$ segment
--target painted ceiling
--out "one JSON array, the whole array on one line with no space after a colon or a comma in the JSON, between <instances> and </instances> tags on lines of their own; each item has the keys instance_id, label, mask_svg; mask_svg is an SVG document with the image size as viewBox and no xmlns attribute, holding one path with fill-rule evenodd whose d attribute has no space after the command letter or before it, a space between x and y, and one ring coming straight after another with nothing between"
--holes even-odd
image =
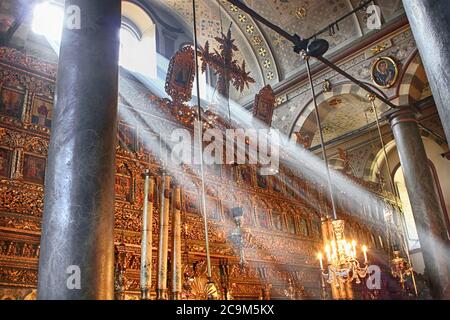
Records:
<instances>
[{"instance_id":1,"label":"painted ceiling","mask_svg":"<svg viewBox=\"0 0 450 320\"><path fill-rule=\"evenodd\" d=\"M322 122L324 138L324 141L327 142L358 129L375 121L375 116L371 109L369 102L361 97L350 94L346 94L344 95L336 96L322 103L318 108L323 111L321 115L323 119ZM302 131L303 134L313 135L311 146L315 146L320 144L319 132L316 125L312 128L304 128ZM323 116L322 114L326 112L328 113Z\"/></svg>"},{"instance_id":2,"label":"painted ceiling","mask_svg":"<svg viewBox=\"0 0 450 320\"><path fill-rule=\"evenodd\" d=\"M256 88L266 84L275 84L297 74L301 65L299 56L293 52L291 44L271 30L255 21L245 13L225 0L197 0L197 28L202 43L212 39L220 34L222 29L227 29L233 21L232 31L241 52L240 58L244 58L251 68L252 74L257 80ZM309 37L360 5L361 0L244 0L245 3L266 18L292 34L298 34L303 37ZM369 32L366 26L367 14L363 12L346 19L339 24L339 30L335 29L335 34L331 35L328 31L319 36L329 41L332 51L350 44ZM192 25L193 18L192 9L192 0L166 0L165 3L184 19L187 24ZM381 0L375 1L381 8L384 21L388 22L403 12L400 0ZM255 90L251 90L247 94L253 95Z\"/></svg>"},{"instance_id":3,"label":"painted ceiling","mask_svg":"<svg viewBox=\"0 0 450 320\"><path fill-rule=\"evenodd\" d=\"M213 48L217 44L214 40L222 31L226 31L232 22L232 31L240 51L235 58L240 61L245 60L251 75L257 81L241 95L235 91L230 94L232 98L242 104L252 101L255 94L267 84L277 87L279 83L300 75L302 63L299 56L293 52L292 45L272 31L256 22L249 16L225 0L196 0L197 28L200 45L209 40ZM290 33L309 37L352 10L360 4L362 0L243 0L246 4L265 17ZM331 46L330 53L335 52L354 43L371 31L366 28L367 14L362 12L346 19L339 24L339 28L332 36L328 31L319 36L328 40ZM327 118L325 124L329 127L334 129L334 133L326 135L327 140L343 133L355 123L362 125L367 123L363 113L359 114L360 102L350 97L343 97L343 107L337 110ZM147 2L149 6L157 4L165 6L184 21L189 28L193 23L192 0L140 0ZM403 13L401 0L377 0L373 1L380 6L382 10L383 21L387 23ZM6 5L12 1L1 1L2 6L1 11L7 13L0 16L2 24L8 24L8 15L14 15L14 7ZM286 117L286 123L277 122L277 127L282 128L287 127L290 120ZM284 115L277 114L280 120Z\"/></svg>"}]
</instances>

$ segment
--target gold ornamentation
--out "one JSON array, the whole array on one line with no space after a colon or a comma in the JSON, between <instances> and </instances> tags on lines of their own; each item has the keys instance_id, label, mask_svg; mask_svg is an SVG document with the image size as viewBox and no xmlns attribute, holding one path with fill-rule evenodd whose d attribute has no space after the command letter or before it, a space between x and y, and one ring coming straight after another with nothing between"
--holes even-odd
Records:
<instances>
[{"instance_id":1,"label":"gold ornamentation","mask_svg":"<svg viewBox=\"0 0 450 320\"><path fill-rule=\"evenodd\" d=\"M253 115L258 119L270 126L272 122L273 111L275 107L276 100L275 95L271 86L267 85L255 96L255 100L253 110Z\"/></svg>"},{"instance_id":2,"label":"gold ornamentation","mask_svg":"<svg viewBox=\"0 0 450 320\"><path fill-rule=\"evenodd\" d=\"M298 19L301 20L305 19L307 15L307 11L306 8L302 7L301 8L297 8L295 14Z\"/></svg>"},{"instance_id":3,"label":"gold ornamentation","mask_svg":"<svg viewBox=\"0 0 450 320\"><path fill-rule=\"evenodd\" d=\"M238 18L241 23L245 23L247 20L246 16L243 14L239 14Z\"/></svg>"},{"instance_id":4,"label":"gold ornamentation","mask_svg":"<svg viewBox=\"0 0 450 320\"><path fill-rule=\"evenodd\" d=\"M331 83L328 79L325 79L322 85L323 92L325 93L330 92L332 88Z\"/></svg>"},{"instance_id":5,"label":"gold ornamentation","mask_svg":"<svg viewBox=\"0 0 450 320\"><path fill-rule=\"evenodd\" d=\"M262 44L262 40L260 36L253 36L252 39L253 44L259 46L257 45L261 45Z\"/></svg>"},{"instance_id":6,"label":"gold ornamentation","mask_svg":"<svg viewBox=\"0 0 450 320\"><path fill-rule=\"evenodd\" d=\"M375 55L382 52L386 50L388 46L386 43L382 43L384 44L377 45L374 47L370 49L373 54Z\"/></svg>"},{"instance_id":7,"label":"gold ornamentation","mask_svg":"<svg viewBox=\"0 0 450 320\"><path fill-rule=\"evenodd\" d=\"M267 49L265 48L261 48L258 50L258 54L263 57L265 57L267 54Z\"/></svg>"},{"instance_id":8,"label":"gold ornamentation","mask_svg":"<svg viewBox=\"0 0 450 320\"><path fill-rule=\"evenodd\" d=\"M172 58L169 65L165 88L167 93L175 103L181 103L190 101L192 96L192 89L195 76L194 50L190 46L186 46L178 51Z\"/></svg>"}]
</instances>

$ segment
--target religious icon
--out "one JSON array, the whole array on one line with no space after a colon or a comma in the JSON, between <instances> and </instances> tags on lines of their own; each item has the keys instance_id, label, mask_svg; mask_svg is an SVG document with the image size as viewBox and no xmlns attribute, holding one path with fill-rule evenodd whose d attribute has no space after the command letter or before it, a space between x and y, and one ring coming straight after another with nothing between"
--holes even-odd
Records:
<instances>
[{"instance_id":1,"label":"religious icon","mask_svg":"<svg viewBox=\"0 0 450 320\"><path fill-rule=\"evenodd\" d=\"M305 218L301 218L303 219L300 219L299 228L300 226L300 233L301 235L306 237L309 236L308 224L306 219Z\"/></svg>"},{"instance_id":2,"label":"religious icon","mask_svg":"<svg viewBox=\"0 0 450 320\"><path fill-rule=\"evenodd\" d=\"M121 123L119 124L118 137L120 146L125 149L132 152L136 151L136 132L134 128L128 125Z\"/></svg>"},{"instance_id":3,"label":"religious icon","mask_svg":"<svg viewBox=\"0 0 450 320\"><path fill-rule=\"evenodd\" d=\"M0 106L0 114L1 114L19 119L21 118L23 103L24 105L24 98L25 94L18 90L4 87L1 89Z\"/></svg>"},{"instance_id":4,"label":"religious icon","mask_svg":"<svg viewBox=\"0 0 450 320\"><path fill-rule=\"evenodd\" d=\"M241 178L244 183L251 184L252 182L251 169L248 167L242 167L240 168Z\"/></svg>"},{"instance_id":5,"label":"religious icon","mask_svg":"<svg viewBox=\"0 0 450 320\"><path fill-rule=\"evenodd\" d=\"M192 72L190 66L186 68L181 68L177 70L177 73L175 77L175 83L180 86L184 86L188 85L189 77Z\"/></svg>"},{"instance_id":6,"label":"religious icon","mask_svg":"<svg viewBox=\"0 0 450 320\"><path fill-rule=\"evenodd\" d=\"M44 158L36 157L31 155L25 154L24 159L23 178L28 181L41 184L44 184L45 176L45 171L46 161Z\"/></svg>"},{"instance_id":7,"label":"religious icon","mask_svg":"<svg viewBox=\"0 0 450 320\"><path fill-rule=\"evenodd\" d=\"M298 193L301 199L304 199L306 197L307 191L307 183L303 180L299 180L298 185L298 189L297 187Z\"/></svg>"},{"instance_id":8,"label":"religious icon","mask_svg":"<svg viewBox=\"0 0 450 320\"><path fill-rule=\"evenodd\" d=\"M374 63L372 67L372 78L374 83L381 88L387 89L392 87L396 83L399 73L397 63L391 58L387 57L378 58Z\"/></svg>"},{"instance_id":9,"label":"religious icon","mask_svg":"<svg viewBox=\"0 0 450 320\"><path fill-rule=\"evenodd\" d=\"M217 221L221 220L218 203L217 199L212 198L208 198L207 201L207 207L208 217L212 220Z\"/></svg>"},{"instance_id":10,"label":"religious icon","mask_svg":"<svg viewBox=\"0 0 450 320\"><path fill-rule=\"evenodd\" d=\"M295 195L295 191L296 189L294 185L294 181L292 177L290 175L286 175L285 177L286 187L287 193L292 197L296 196Z\"/></svg>"},{"instance_id":11,"label":"religious icon","mask_svg":"<svg viewBox=\"0 0 450 320\"><path fill-rule=\"evenodd\" d=\"M263 228L266 228L266 230L269 226L269 222L267 213L263 210L259 209L257 212L257 216L259 225Z\"/></svg>"},{"instance_id":12,"label":"religious icon","mask_svg":"<svg viewBox=\"0 0 450 320\"><path fill-rule=\"evenodd\" d=\"M247 207L246 207L244 208L243 209L244 213L243 217L243 221L245 226L250 226L254 225L253 214L251 209Z\"/></svg>"},{"instance_id":13,"label":"religious icon","mask_svg":"<svg viewBox=\"0 0 450 320\"><path fill-rule=\"evenodd\" d=\"M271 86L267 85L255 96L255 100L254 104L253 113L255 117L265 123L269 126L271 126L274 108L276 104L276 100L275 95Z\"/></svg>"},{"instance_id":14,"label":"religious icon","mask_svg":"<svg viewBox=\"0 0 450 320\"><path fill-rule=\"evenodd\" d=\"M267 176L261 175L260 169L258 169L257 172L257 183L259 187L263 189L267 189Z\"/></svg>"},{"instance_id":15,"label":"religious icon","mask_svg":"<svg viewBox=\"0 0 450 320\"><path fill-rule=\"evenodd\" d=\"M127 201L129 201L130 192L131 188L131 177L116 175L115 180L115 195L118 200Z\"/></svg>"},{"instance_id":16,"label":"religious icon","mask_svg":"<svg viewBox=\"0 0 450 320\"><path fill-rule=\"evenodd\" d=\"M312 226L314 235L318 238L322 238L321 226L320 222L316 221L312 221Z\"/></svg>"},{"instance_id":17,"label":"religious icon","mask_svg":"<svg viewBox=\"0 0 450 320\"><path fill-rule=\"evenodd\" d=\"M278 212L274 211L272 213L272 219L274 228L279 231L283 231L284 228L283 227L282 215Z\"/></svg>"},{"instance_id":18,"label":"religious icon","mask_svg":"<svg viewBox=\"0 0 450 320\"><path fill-rule=\"evenodd\" d=\"M205 165L206 171L207 173L213 175L211 176L220 177L221 175L221 166L217 164L213 164L209 165Z\"/></svg>"},{"instance_id":19,"label":"religious icon","mask_svg":"<svg viewBox=\"0 0 450 320\"><path fill-rule=\"evenodd\" d=\"M195 74L194 49L190 46L185 46L173 56L170 62L165 87L167 94L171 97L174 102L186 102L190 100L192 96L192 91Z\"/></svg>"},{"instance_id":20,"label":"religious icon","mask_svg":"<svg viewBox=\"0 0 450 320\"><path fill-rule=\"evenodd\" d=\"M4 16L0 18L0 33L6 33L10 28L13 24L14 22L14 18L9 16Z\"/></svg>"},{"instance_id":21,"label":"religious icon","mask_svg":"<svg viewBox=\"0 0 450 320\"><path fill-rule=\"evenodd\" d=\"M307 149L311 147L311 139L309 135L305 135L300 132L295 132L295 134L297 138L297 144L305 149Z\"/></svg>"},{"instance_id":22,"label":"religious icon","mask_svg":"<svg viewBox=\"0 0 450 320\"><path fill-rule=\"evenodd\" d=\"M273 191L280 193L282 192L282 186L281 177L277 176L273 176L272 179L272 185Z\"/></svg>"},{"instance_id":23,"label":"religious icon","mask_svg":"<svg viewBox=\"0 0 450 320\"><path fill-rule=\"evenodd\" d=\"M287 221L288 229L289 233L294 234L296 234L295 222L295 218L292 214L288 214L290 215L287 215Z\"/></svg>"},{"instance_id":24,"label":"religious icon","mask_svg":"<svg viewBox=\"0 0 450 320\"><path fill-rule=\"evenodd\" d=\"M224 168L224 172L227 179L231 181L235 180L236 175L236 171L237 169L235 164L230 164L232 165L226 165Z\"/></svg>"},{"instance_id":25,"label":"religious icon","mask_svg":"<svg viewBox=\"0 0 450 320\"><path fill-rule=\"evenodd\" d=\"M183 205L185 212L198 214L200 213L200 209L198 199L194 194L186 192L184 192L183 199Z\"/></svg>"},{"instance_id":26,"label":"religious icon","mask_svg":"<svg viewBox=\"0 0 450 320\"><path fill-rule=\"evenodd\" d=\"M53 104L51 101L43 99L39 97L35 97L33 100L32 107L31 121L32 123L40 126L49 128L51 127L51 123Z\"/></svg>"},{"instance_id":27,"label":"religious icon","mask_svg":"<svg viewBox=\"0 0 450 320\"><path fill-rule=\"evenodd\" d=\"M132 181L131 177L131 173L128 168L124 165L121 165L117 167L117 173L115 177L115 195L118 200L126 201L130 201L131 191L131 185Z\"/></svg>"},{"instance_id":28,"label":"religious icon","mask_svg":"<svg viewBox=\"0 0 450 320\"><path fill-rule=\"evenodd\" d=\"M6 149L0 149L0 176L3 177L9 177L10 169L11 151Z\"/></svg>"},{"instance_id":29,"label":"religious icon","mask_svg":"<svg viewBox=\"0 0 450 320\"><path fill-rule=\"evenodd\" d=\"M222 201L223 215L228 221L233 221L233 218L231 210L233 208L237 206L233 206L231 202L227 201Z\"/></svg>"},{"instance_id":30,"label":"religious icon","mask_svg":"<svg viewBox=\"0 0 450 320\"><path fill-rule=\"evenodd\" d=\"M144 130L140 130L140 153L145 154L143 155L151 156L155 154L155 150L159 150L159 137L155 132Z\"/></svg>"}]
</instances>

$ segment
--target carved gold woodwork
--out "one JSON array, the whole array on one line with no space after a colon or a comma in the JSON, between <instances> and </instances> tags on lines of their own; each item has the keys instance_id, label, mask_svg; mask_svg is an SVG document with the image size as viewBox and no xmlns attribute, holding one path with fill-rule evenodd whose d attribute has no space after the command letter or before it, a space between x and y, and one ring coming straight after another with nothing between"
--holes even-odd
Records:
<instances>
[{"instance_id":1,"label":"carved gold woodwork","mask_svg":"<svg viewBox=\"0 0 450 320\"><path fill-rule=\"evenodd\" d=\"M318 220L318 213L299 196L287 196L286 192L275 192L270 188L262 189L258 186L254 170L250 171L253 177L245 184L232 182L226 185L222 183L224 177L237 180L236 173L227 175L228 168L222 168L218 174L207 176L208 196L217 210L217 220L208 221L213 270L217 279L219 258L226 257L231 263L230 280L233 285L231 296L239 298L267 298L271 295L270 288L274 287L274 297L282 297L282 292L276 288L285 286L286 278L293 277L291 272L283 271L288 268L301 271L298 282L314 292L315 280L315 254L321 242L319 233L314 232L304 235L299 230L297 221L296 233L288 234L270 226L264 229L257 224L255 208L264 208L268 212L275 210L283 215L287 214L306 219L310 230L313 222ZM37 283L37 259L39 255L39 239L43 209L44 187L40 184L23 181L24 157L27 153L42 158L47 158L49 142L49 129L31 123L31 103L36 95L52 98L54 92L56 67L37 61L13 50L0 48L0 78L5 83L23 88L25 96L21 120L0 115L0 146L12 152L10 177L0 179L0 284L28 290L12 296L23 299ZM150 168L154 177L160 177L161 171L154 155L145 156L140 145L134 152L118 147L116 153L117 177L124 178L120 191L124 196L115 200L115 243L125 242L124 263L125 270L123 274L124 298L128 299L139 293L139 277L143 190L144 181L141 176L144 168ZM188 211L183 196L182 211L182 223L188 227L182 230L182 253L183 265L190 265L195 260L204 259L205 253L203 218L197 213ZM227 239L233 225L226 223L226 206L243 206L252 223L246 226L246 255L250 265L241 270L237 265L236 252ZM185 95L174 100L154 98L159 110L178 126L189 126L196 117L195 110L183 103L189 96ZM170 168L175 180L183 187L182 192L190 195L194 201L199 200L199 178L191 167ZM318 188L300 178L292 177L292 183L305 195ZM159 206L155 203L155 213L153 217L153 247L156 248L156 241L159 230ZM262 280L257 271L260 263L265 265L267 277ZM317 193L312 199L323 202ZM369 229L363 225L359 227L367 233ZM138 132L146 132L147 128L139 128ZM298 172L293 172L292 176L299 176ZM152 268L156 271L156 259ZM0 288L0 298L4 295Z\"/></svg>"},{"instance_id":2,"label":"carved gold woodwork","mask_svg":"<svg viewBox=\"0 0 450 320\"><path fill-rule=\"evenodd\" d=\"M271 126L272 121L273 113L276 103L276 98L273 90L271 86L267 85L255 96L255 100L253 108L253 113L255 117L263 122L269 126Z\"/></svg>"},{"instance_id":3,"label":"carved gold woodwork","mask_svg":"<svg viewBox=\"0 0 450 320\"><path fill-rule=\"evenodd\" d=\"M194 51L191 46L185 46L174 55L170 61L166 81L165 90L175 103L182 103L190 101L192 97L192 91L195 74Z\"/></svg>"}]
</instances>

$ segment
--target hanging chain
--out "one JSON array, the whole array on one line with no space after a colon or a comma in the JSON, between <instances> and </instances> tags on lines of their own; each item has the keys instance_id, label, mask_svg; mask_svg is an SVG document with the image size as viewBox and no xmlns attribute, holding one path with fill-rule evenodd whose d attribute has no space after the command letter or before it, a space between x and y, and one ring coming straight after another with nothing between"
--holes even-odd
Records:
<instances>
[{"instance_id":1,"label":"hanging chain","mask_svg":"<svg viewBox=\"0 0 450 320\"><path fill-rule=\"evenodd\" d=\"M194 45L195 65L197 77L196 76L197 94L197 100L198 108L197 112L198 130L200 158L201 186L201 200L202 204L201 208L204 219L205 246L207 263L207 275L210 282L212 281L211 262L209 243L208 221L206 207L206 197L205 178L204 169L203 146L203 128L202 113L200 93L199 66L198 44L197 29L196 4L196 0L192 0L193 14L193 25Z\"/></svg>"},{"instance_id":2,"label":"hanging chain","mask_svg":"<svg viewBox=\"0 0 450 320\"><path fill-rule=\"evenodd\" d=\"M327 154L326 153L326 147L324 141L323 130L316 98L314 86L309 61L309 56L304 51L302 56L305 61L309 79L311 92L315 109L316 120L318 126L323 156L327 174L328 184L331 201L333 214L333 219L337 221L337 213L332 183Z\"/></svg>"}]
</instances>

